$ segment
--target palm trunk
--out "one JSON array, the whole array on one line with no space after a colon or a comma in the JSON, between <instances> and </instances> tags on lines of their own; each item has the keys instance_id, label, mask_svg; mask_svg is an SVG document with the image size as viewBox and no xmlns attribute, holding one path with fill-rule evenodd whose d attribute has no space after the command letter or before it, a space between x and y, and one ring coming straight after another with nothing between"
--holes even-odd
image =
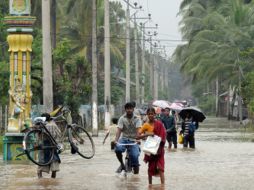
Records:
<instances>
[{"instance_id":1,"label":"palm trunk","mask_svg":"<svg viewBox=\"0 0 254 190\"><path fill-rule=\"evenodd\" d=\"M56 7L57 9L56 4L56 0L51 0L51 8L52 6L51 13L51 25L52 41L52 48L55 49L56 47Z\"/></svg>"},{"instance_id":2,"label":"palm trunk","mask_svg":"<svg viewBox=\"0 0 254 190\"><path fill-rule=\"evenodd\" d=\"M219 115L219 78L217 75L216 80L216 100L215 107L216 117L220 116Z\"/></svg>"},{"instance_id":3,"label":"palm trunk","mask_svg":"<svg viewBox=\"0 0 254 190\"><path fill-rule=\"evenodd\" d=\"M242 103L241 88L241 69L239 65L239 86L238 101L238 107L239 119L241 125L242 123Z\"/></svg>"}]
</instances>

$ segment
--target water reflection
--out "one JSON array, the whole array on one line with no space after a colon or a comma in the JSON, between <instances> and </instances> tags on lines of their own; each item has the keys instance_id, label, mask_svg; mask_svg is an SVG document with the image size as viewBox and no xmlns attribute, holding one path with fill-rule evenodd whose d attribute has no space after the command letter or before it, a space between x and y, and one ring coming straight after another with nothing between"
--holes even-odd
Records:
<instances>
[{"instance_id":1,"label":"water reflection","mask_svg":"<svg viewBox=\"0 0 254 190\"><path fill-rule=\"evenodd\" d=\"M157 185L158 184L154 185L150 185L148 186L148 190L165 190L165 185L159 185L161 184Z\"/></svg>"},{"instance_id":2,"label":"water reflection","mask_svg":"<svg viewBox=\"0 0 254 190\"><path fill-rule=\"evenodd\" d=\"M60 190L98 190L102 189L109 190L205 190L224 190L228 189L233 190L240 190L238 189L250 190L254 189L254 180L252 179L254 175L254 146L250 139L254 137L253 133L247 132L243 133L242 128L231 122L230 127L225 124L226 120L220 121L208 120L208 122L201 126L196 135L196 150L187 149L183 149L180 144L178 149L173 151L166 151L165 156L165 173L166 185L160 185L160 177L153 178L153 185L149 186L147 176L147 166L143 161L143 153L140 158L141 167L139 175L128 175L127 178L114 172L119 165L114 153L110 151L109 143L102 146L103 134L100 134L98 138L94 138L96 145L96 154L94 158L90 160L84 159L77 155L72 155L68 150L61 155L62 164L60 166L60 171L57 175L57 179L51 179L49 174L44 174L42 179L38 179L36 172L37 167L32 164L10 164L2 161L2 156L0 156L0 189L14 190L33 190L37 189ZM224 124L219 126L219 123Z\"/></svg>"}]
</instances>

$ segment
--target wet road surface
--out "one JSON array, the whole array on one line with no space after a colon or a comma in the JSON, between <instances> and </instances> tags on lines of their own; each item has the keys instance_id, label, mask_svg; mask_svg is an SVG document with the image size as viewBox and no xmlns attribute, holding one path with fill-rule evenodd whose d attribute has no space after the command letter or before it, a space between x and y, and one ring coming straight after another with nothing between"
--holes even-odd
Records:
<instances>
[{"instance_id":1,"label":"wet road surface","mask_svg":"<svg viewBox=\"0 0 254 190\"><path fill-rule=\"evenodd\" d=\"M51 179L49 174L44 174L44 178L38 180L36 172L37 167L33 164L12 164L3 162L1 154L0 167L0 189L13 190L81 190L98 190L102 189L109 190L141 190L145 189L162 190L254 190L254 145L251 141L254 137L253 132L246 132L243 127L234 122L230 123L225 119L209 119L209 117L196 133L196 150L183 150L181 145L175 150L165 152L165 173L166 185L160 186L160 178L153 178L153 185L149 187L147 177L147 165L142 161L143 157L143 153L141 154L140 159L141 166L139 175L130 175L126 178L122 175L116 174L115 171L119 165L114 153L110 151L109 140L105 145L101 145L104 135L102 131L98 137L93 138L96 145L96 154L94 158L90 160L84 159L77 155L72 155L67 149L61 156L62 163L56 179Z\"/></svg>"}]
</instances>

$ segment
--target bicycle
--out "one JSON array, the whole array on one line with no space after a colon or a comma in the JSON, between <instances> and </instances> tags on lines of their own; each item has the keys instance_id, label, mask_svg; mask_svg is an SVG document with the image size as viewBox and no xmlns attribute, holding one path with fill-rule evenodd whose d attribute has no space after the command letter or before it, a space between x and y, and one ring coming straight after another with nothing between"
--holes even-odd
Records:
<instances>
[{"instance_id":1,"label":"bicycle","mask_svg":"<svg viewBox=\"0 0 254 190\"><path fill-rule=\"evenodd\" d=\"M55 151L59 153L62 151L62 146L59 145L51 135L49 131L47 130L45 120L47 118L41 117L35 118L35 122L34 126L29 129L26 133L24 137L23 143L23 147L24 153L17 156L26 154L29 159L35 164L40 166L44 166L50 164L53 160L53 158ZM80 127L75 124L68 124L67 122L64 132L63 137L68 136L68 140L72 149L79 154L82 158L90 159L94 156L95 152L95 148L93 140L89 134L84 128ZM57 120L60 116L53 118L53 120Z\"/></svg>"},{"instance_id":2,"label":"bicycle","mask_svg":"<svg viewBox=\"0 0 254 190\"><path fill-rule=\"evenodd\" d=\"M134 171L134 167L132 167L131 159L130 158L129 154L130 150L130 146L133 146L139 143L137 142L133 142L135 143L126 143L128 144L120 143L116 143L119 145L124 146L126 147L126 151L125 151L126 153L124 165L124 176L127 177L127 174L130 173L135 173Z\"/></svg>"}]
</instances>

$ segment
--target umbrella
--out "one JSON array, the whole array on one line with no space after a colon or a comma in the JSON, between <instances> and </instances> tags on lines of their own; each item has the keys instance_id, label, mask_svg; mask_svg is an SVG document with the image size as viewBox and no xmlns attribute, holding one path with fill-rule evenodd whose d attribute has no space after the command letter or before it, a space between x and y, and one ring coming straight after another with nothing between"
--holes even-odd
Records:
<instances>
[{"instance_id":1,"label":"umbrella","mask_svg":"<svg viewBox=\"0 0 254 190\"><path fill-rule=\"evenodd\" d=\"M182 109L179 113L180 117L184 119L186 118L187 113L188 113L194 118L192 119L198 122L202 122L205 118L206 119L205 115L204 114L199 108L195 107L186 107Z\"/></svg>"},{"instance_id":2,"label":"umbrella","mask_svg":"<svg viewBox=\"0 0 254 190\"><path fill-rule=\"evenodd\" d=\"M170 103L168 101L164 100L156 100L151 104L154 106L159 107L165 109L165 108L170 106Z\"/></svg>"},{"instance_id":3,"label":"umbrella","mask_svg":"<svg viewBox=\"0 0 254 190\"><path fill-rule=\"evenodd\" d=\"M183 104L174 102L175 103L173 103L168 107L171 109L177 111L181 111L183 109L184 105Z\"/></svg>"},{"instance_id":4,"label":"umbrella","mask_svg":"<svg viewBox=\"0 0 254 190\"><path fill-rule=\"evenodd\" d=\"M159 107L154 107L155 109L156 114L161 114L161 108Z\"/></svg>"}]
</instances>

